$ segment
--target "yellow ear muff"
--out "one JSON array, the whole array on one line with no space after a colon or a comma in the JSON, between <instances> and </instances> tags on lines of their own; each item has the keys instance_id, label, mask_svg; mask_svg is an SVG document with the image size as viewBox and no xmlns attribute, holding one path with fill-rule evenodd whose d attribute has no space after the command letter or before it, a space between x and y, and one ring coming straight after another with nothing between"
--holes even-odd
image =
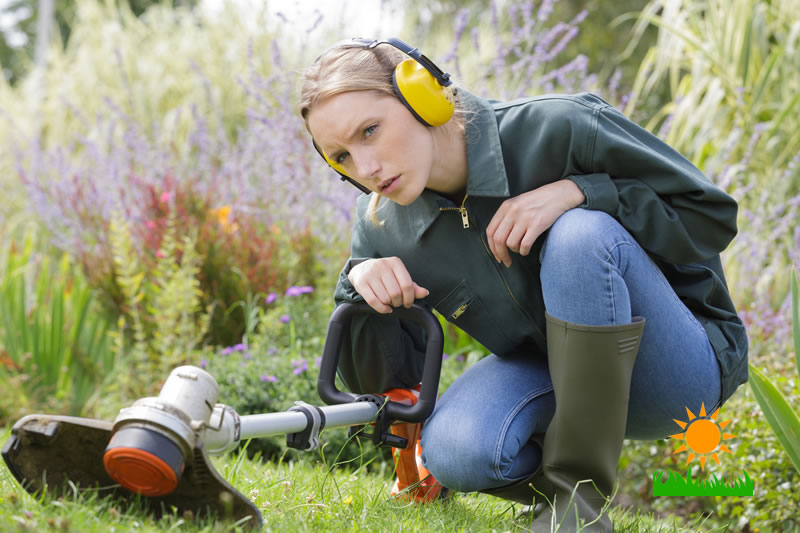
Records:
<instances>
[{"instance_id":1,"label":"yellow ear muff","mask_svg":"<svg viewBox=\"0 0 800 533\"><path fill-rule=\"evenodd\" d=\"M420 121L431 126L440 126L449 121L454 112L454 100L452 90L441 85L434 76L414 59L409 58L398 64L393 74L393 82L399 98Z\"/></svg>"}]
</instances>

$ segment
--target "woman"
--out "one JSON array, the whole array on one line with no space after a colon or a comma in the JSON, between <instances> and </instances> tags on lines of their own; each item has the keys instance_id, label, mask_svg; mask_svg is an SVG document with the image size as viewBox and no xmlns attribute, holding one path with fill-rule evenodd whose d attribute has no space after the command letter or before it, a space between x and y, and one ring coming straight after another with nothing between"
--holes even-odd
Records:
<instances>
[{"instance_id":1,"label":"woman","mask_svg":"<svg viewBox=\"0 0 800 533\"><path fill-rule=\"evenodd\" d=\"M422 300L493 352L469 369L445 392L422 431L423 463L445 487L462 491L481 491L529 504L538 494L555 501L555 507L537 517L533 529L549 529L552 511L574 529L575 511L566 512L572 489L579 517L589 522L596 519L614 487L623 438L660 439L676 432L673 419L683 417L686 408L718 408L747 377L747 337L727 290L719 255L736 234L737 204L686 159L593 94L551 95L502 103L451 90L448 77L415 50L396 38L383 42L354 39L328 48L304 74L300 110L318 151L339 174L369 194L359 197L351 253L338 281L335 302L365 301L380 314L355 320L341 356L340 373L349 388L358 393L413 387L420 379L424 339L418 328L392 318L391 309ZM604 514L589 527L608 532L612 525Z\"/></svg>"}]
</instances>

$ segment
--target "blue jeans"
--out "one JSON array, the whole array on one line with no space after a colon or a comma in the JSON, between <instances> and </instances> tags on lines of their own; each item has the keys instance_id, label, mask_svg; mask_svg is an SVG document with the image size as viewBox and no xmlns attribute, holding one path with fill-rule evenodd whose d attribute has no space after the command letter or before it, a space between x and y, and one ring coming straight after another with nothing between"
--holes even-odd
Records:
<instances>
[{"instance_id":1,"label":"blue jeans","mask_svg":"<svg viewBox=\"0 0 800 533\"><path fill-rule=\"evenodd\" d=\"M697 414L703 402L708 412L718 406L721 395L720 369L703 327L676 295L663 275L639 244L614 218L600 211L574 209L561 216L550 229L540 255L542 289L546 309L554 317L577 324L606 325L631 323L631 316L643 316L647 319L632 377L625 438L648 440L661 439L682 430L672 419L687 420L686 406ZM555 404L546 359L528 354L498 356L491 354L471 367L446 390L422 430L423 463L439 481L451 489L465 492L501 487L526 478L536 472L541 459L541 448L530 440L532 435L545 432L554 413Z\"/></svg>"}]
</instances>

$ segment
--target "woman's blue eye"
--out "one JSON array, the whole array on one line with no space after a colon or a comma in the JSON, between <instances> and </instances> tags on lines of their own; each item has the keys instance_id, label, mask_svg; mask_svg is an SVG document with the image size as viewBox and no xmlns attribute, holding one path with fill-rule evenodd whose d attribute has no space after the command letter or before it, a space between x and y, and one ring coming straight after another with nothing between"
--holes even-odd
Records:
<instances>
[{"instance_id":1,"label":"woman's blue eye","mask_svg":"<svg viewBox=\"0 0 800 533\"><path fill-rule=\"evenodd\" d=\"M343 165L345 160L349 157L349 152L343 152L335 156L334 162L340 165ZM377 128L377 123L364 129L363 134L366 139L372 136Z\"/></svg>"}]
</instances>

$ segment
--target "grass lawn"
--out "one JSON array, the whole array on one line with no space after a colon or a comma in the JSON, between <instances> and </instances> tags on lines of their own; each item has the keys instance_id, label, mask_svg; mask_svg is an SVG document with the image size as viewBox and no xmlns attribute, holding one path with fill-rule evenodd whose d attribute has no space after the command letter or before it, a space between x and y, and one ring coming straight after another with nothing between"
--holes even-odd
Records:
<instances>
[{"instance_id":1,"label":"grass lawn","mask_svg":"<svg viewBox=\"0 0 800 533\"><path fill-rule=\"evenodd\" d=\"M399 532L524 531L532 519L520 506L482 494L457 494L446 502L423 505L409 504L389 497L389 473L369 472L365 469L336 469L330 473L322 463L310 460L292 463L266 463L232 455L214 459L217 470L241 492L252 500L262 512L265 531L310 532L380 531ZM4 462L0 462L0 531L60 531L81 532L164 531L216 532L239 530L233 522L198 520L191 517L172 515L156 519L131 506L126 507L115 501L84 494L75 499L35 500L17 484ZM703 530L702 523L683 528L676 520L660 520L615 508L611 512L617 531L653 531L670 532ZM10 431L0 432L5 443Z\"/></svg>"}]
</instances>

